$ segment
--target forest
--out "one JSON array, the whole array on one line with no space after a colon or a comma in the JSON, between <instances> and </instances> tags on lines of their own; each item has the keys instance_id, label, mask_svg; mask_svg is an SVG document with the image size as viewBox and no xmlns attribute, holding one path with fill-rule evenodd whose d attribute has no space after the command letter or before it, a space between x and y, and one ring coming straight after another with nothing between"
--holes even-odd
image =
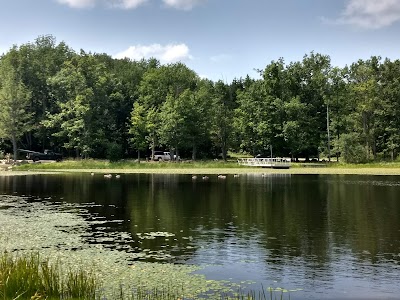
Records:
<instances>
[{"instance_id":1,"label":"forest","mask_svg":"<svg viewBox=\"0 0 400 300\"><path fill-rule=\"evenodd\" d=\"M135 61L128 59L114 59L110 55L81 51L77 53L64 42L57 42L54 36L40 36L33 42L14 46L0 57L0 152L17 154L19 148L40 151L51 148L67 157L119 160L150 157L155 150L167 150L179 157L193 160L214 158L227 159L228 151L252 155L273 153L273 157L321 158L357 163L379 160L396 160L400 149L400 60L393 61L376 56L341 67L332 66L330 56L313 52L304 55L303 60L287 63L282 57L257 70L260 78L236 78L232 82L214 81L202 78L181 62L163 65L155 59Z\"/></svg>"}]
</instances>

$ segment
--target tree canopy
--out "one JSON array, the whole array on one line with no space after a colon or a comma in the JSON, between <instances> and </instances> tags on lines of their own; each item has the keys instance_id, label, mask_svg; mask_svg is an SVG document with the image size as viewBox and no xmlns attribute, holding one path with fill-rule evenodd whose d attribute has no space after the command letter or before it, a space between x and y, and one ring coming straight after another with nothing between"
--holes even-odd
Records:
<instances>
[{"instance_id":1,"label":"tree canopy","mask_svg":"<svg viewBox=\"0 0 400 300\"><path fill-rule=\"evenodd\" d=\"M306 157L340 157L350 162L362 162L375 159L396 159L400 150L400 62L374 56L366 60L360 60L342 68L331 66L330 56L312 52L304 56L303 60L287 63L281 57L259 70L260 78L236 78L231 83L202 79L182 62L164 65L155 59L135 61L128 59L115 59L104 53L75 52L63 42L57 43L54 36L40 36L33 42L13 47L0 58L0 138L4 138L3 146L14 151L19 147L34 150L54 149L69 156L118 159L144 156L150 157L155 150L168 150L182 157L194 159L207 157L227 159L228 150L256 155L273 152L273 156Z\"/></svg>"}]
</instances>

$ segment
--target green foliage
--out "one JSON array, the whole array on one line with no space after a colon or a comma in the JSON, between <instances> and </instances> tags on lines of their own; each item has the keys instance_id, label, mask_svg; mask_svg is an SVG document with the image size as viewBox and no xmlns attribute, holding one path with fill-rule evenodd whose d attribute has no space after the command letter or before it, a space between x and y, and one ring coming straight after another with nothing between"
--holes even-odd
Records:
<instances>
[{"instance_id":1,"label":"green foliage","mask_svg":"<svg viewBox=\"0 0 400 300\"><path fill-rule=\"evenodd\" d=\"M360 144L359 136L355 133L342 134L339 141L339 148L341 152L341 155L346 163L364 163L368 161L367 156L366 149Z\"/></svg>"},{"instance_id":2,"label":"green foliage","mask_svg":"<svg viewBox=\"0 0 400 300\"><path fill-rule=\"evenodd\" d=\"M19 47L15 46L1 58L10 62L15 69L21 81L31 94L27 111L31 116L29 121L30 128L21 141L29 149L38 148L42 149L51 147L55 141L48 129L44 128L41 122L45 119L47 114L51 114L55 112L57 107L55 99L52 96L47 81L48 78L55 75L60 69L64 62L70 59L75 55L71 49L63 42L57 44L56 39L52 36L39 36L34 42L24 44Z\"/></svg>"},{"instance_id":3,"label":"green foliage","mask_svg":"<svg viewBox=\"0 0 400 300\"><path fill-rule=\"evenodd\" d=\"M106 156L111 162L115 162L121 160L123 157L123 152L122 145L119 144L115 142L114 142L107 144L107 151Z\"/></svg>"},{"instance_id":4,"label":"green foliage","mask_svg":"<svg viewBox=\"0 0 400 300\"><path fill-rule=\"evenodd\" d=\"M251 152L254 156L259 153L264 153L271 143L272 139L273 122L271 119L272 115L269 106L271 105L272 99L265 94L262 81L256 81L248 86L245 90L238 92L238 103L239 107L235 110L235 128L237 132L240 132L241 140L240 146L242 150Z\"/></svg>"},{"instance_id":5,"label":"green foliage","mask_svg":"<svg viewBox=\"0 0 400 300\"><path fill-rule=\"evenodd\" d=\"M304 56L302 60L286 64L282 58L272 62L259 71L262 79L235 79L230 83L201 80L194 71L181 63L162 65L155 59L135 61L127 59L115 59L105 54L75 53L64 42L58 43L53 36L40 36L34 42L13 47L0 58L0 105L7 108L0 111L0 136L11 140L15 153L18 145L33 150L53 149L79 157L107 158L110 142L119 144L124 154L140 153L149 149L165 149L182 152L182 157L196 159L197 152L226 160L228 150L247 152L253 155L268 152L272 146L274 156L317 157L323 152L339 155L342 134L354 133L365 149L367 160L380 158L395 160L400 152L400 104L400 61L382 60L374 55L369 60L360 60L344 68L332 67L329 56L312 52Z\"/></svg>"},{"instance_id":6,"label":"green foliage","mask_svg":"<svg viewBox=\"0 0 400 300\"><path fill-rule=\"evenodd\" d=\"M133 107L131 114L131 124L129 132L131 136L131 141L134 146L138 151L145 150L147 145L146 138L148 132L147 127L146 112L144 106L136 102Z\"/></svg>"},{"instance_id":7,"label":"green foliage","mask_svg":"<svg viewBox=\"0 0 400 300\"><path fill-rule=\"evenodd\" d=\"M28 107L31 94L30 92L22 82L14 67L12 65L9 60L2 59L0 66L0 108L1 106L0 115L0 137L8 139L13 143L14 160L17 159L17 142L30 128L30 120L32 115L28 111Z\"/></svg>"},{"instance_id":8,"label":"green foliage","mask_svg":"<svg viewBox=\"0 0 400 300\"><path fill-rule=\"evenodd\" d=\"M308 120L306 115L303 113L306 108L306 104L300 102L300 99L297 97L291 99L290 102L285 103L285 110L287 114L287 121L284 122L283 131L283 136L289 147L292 157L296 157L305 149L307 149L307 138L308 140L307 132L303 129L306 125Z\"/></svg>"},{"instance_id":9,"label":"green foliage","mask_svg":"<svg viewBox=\"0 0 400 300\"><path fill-rule=\"evenodd\" d=\"M235 109L235 103L233 97L232 91L230 87L221 81L218 81L215 85L213 90L211 107L213 112L212 117L211 128L211 135L217 147L221 148L222 157L225 162L227 159L227 151L228 151L232 136L234 120L233 110Z\"/></svg>"},{"instance_id":10,"label":"green foliage","mask_svg":"<svg viewBox=\"0 0 400 300\"><path fill-rule=\"evenodd\" d=\"M97 63L94 56L81 53L81 56L75 58L69 62L53 77L49 79L49 83L56 98L58 99L59 112L53 115L47 114L48 120L43 123L46 127L50 128L54 131L53 135L64 141L64 147L67 149L74 149L76 152L84 157L96 156L97 153L101 153L114 135L115 116L109 113L109 108L118 97L114 92L115 86L115 81L111 74L109 74L103 65Z\"/></svg>"}]
</instances>

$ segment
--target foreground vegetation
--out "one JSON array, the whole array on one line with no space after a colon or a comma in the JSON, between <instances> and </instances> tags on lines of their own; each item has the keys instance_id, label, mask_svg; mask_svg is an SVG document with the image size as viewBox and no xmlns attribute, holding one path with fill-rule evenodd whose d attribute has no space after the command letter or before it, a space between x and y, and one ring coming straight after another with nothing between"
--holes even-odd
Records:
<instances>
[{"instance_id":1,"label":"foreground vegetation","mask_svg":"<svg viewBox=\"0 0 400 300\"><path fill-rule=\"evenodd\" d=\"M98 279L94 273L88 272L81 266L76 270L64 273L60 261L52 264L47 260L43 260L38 253L30 254L15 255L5 252L0 255L0 299L10 299L51 300L74 299L79 300L88 299L108 299L102 293L102 288L98 283ZM155 288L151 290L139 286L127 292L121 287L115 289L111 297L108 298L118 300L173 300L186 298L184 292L185 291L161 288ZM231 300L237 299L250 300L257 299L262 300L285 299L284 294L289 292L286 290L269 288L258 292L252 291L244 292L240 290L236 291L222 293L218 296L214 295L209 295L212 299Z\"/></svg>"},{"instance_id":2,"label":"foreground vegetation","mask_svg":"<svg viewBox=\"0 0 400 300\"><path fill-rule=\"evenodd\" d=\"M33 300L46 299L94 299L97 288L96 277L91 273L83 269L73 271L71 270L64 272L60 263L56 263L50 264L49 260L42 260L38 254L28 254L17 256L5 252L0 255L0 299L29 299Z\"/></svg>"},{"instance_id":3,"label":"foreground vegetation","mask_svg":"<svg viewBox=\"0 0 400 300\"><path fill-rule=\"evenodd\" d=\"M92 295L94 285L96 299L118 300L145 299L151 300L204 299L200 297L202 295L211 300L247 298L250 282L235 283L230 281L211 280L200 274L201 266L170 263L167 254L162 251L157 251L157 256L163 263L141 261L142 259L154 257L154 252L138 251L129 251L129 240L134 237L129 233L109 232L102 237L112 237L115 241L123 239L128 247L128 251L110 248L109 240L97 240L95 244L86 239L92 227L99 225L99 219L83 217L87 212L84 205L58 202L49 205L44 202L17 196L0 195L0 274L0 299L15 299L20 295L20 299L51 299L54 291L58 289L59 296L53 296L57 299L69 299L79 294L79 299L85 298L84 294L90 293L89 299L95 299ZM288 291L275 287L266 290L267 297L271 293L279 299L281 294L287 296L301 290L293 287ZM168 232L160 232L156 234L167 236ZM36 294L36 298L29 298Z\"/></svg>"}]
</instances>

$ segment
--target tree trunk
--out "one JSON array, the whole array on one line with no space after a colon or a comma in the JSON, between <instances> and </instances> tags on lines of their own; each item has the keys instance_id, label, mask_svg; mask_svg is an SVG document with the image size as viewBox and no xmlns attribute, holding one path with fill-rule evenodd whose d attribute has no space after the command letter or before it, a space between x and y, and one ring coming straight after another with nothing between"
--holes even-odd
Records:
<instances>
[{"instance_id":1,"label":"tree trunk","mask_svg":"<svg viewBox=\"0 0 400 300\"><path fill-rule=\"evenodd\" d=\"M337 136L336 147L336 151L335 151L337 162L339 162L339 146L340 134L338 129L337 131Z\"/></svg>"},{"instance_id":2,"label":"tree trunk","mask_svg":"<svg viewBox=\"0 0 400 300\"><path fill-rule=\"evenodd\" d=\"M30 149L31 151L32 147L32 136L31 132L29 132L25 134L25 136L27 144L27 149Z\"/></svg>"},{"instance_id":3,"label":"tree trunk","mask_svg":"<svg viewBox=\"0 0 400 300\"><path fill-rule=\"evenodd\" d=\"M227 154L226 147L225 143L222 143L221 152L222 150L222 157L224 161L227 161Z\"/></svg>"},{"instance_id":4,"label":"tree trunk","mask_svg":"<svg viewBox=\"0 0 400 300\"><path fill-rule=\"evenodd\" d=\"M152 139L151 152L151 160L154 160L155 150L156 139L154 135L153 135Z\"/></svg>"},{"instance_id":5,"label":"tree trunk","mask_svg":"<svg viewBox=\"0 0 400 300\"><path fill-rule=\"evenodd\" d=\"M367 160L369 160L369 144L368 137L367 120L367 116L365 112L363 114L363 127L365 138L365 148L366 152Z\"/></svg>"},{"instance_id":6,"label":"tree trunk","mask_svg":"<svg viewBox=\"0 0 400 300\"><path fill-rule=\"evenodd\" d=\"M140 163L140 150L138 148L138 163Z\"/></svg>"},{"instance_id":7,"label":"tree trunk","mask_svg":"<svg viewBox=\"0 0 400 300\"><path fill-rule=\"evenodd\" d=\"M373 138L373 152L374 160L378 159L377 158L377 151L376 140L374 136Z\"/></svg>"},{"instance_id":8,"label":"tree trunk","mask_svg":"<svg viewBox=\"0 0 400 300\"><path fill-rule=\"evenodd\" d=\"M193 143L192 158L193 161L197 160L196 159L197 152L197 148L195 143Z\"/></svg>"},{"instance_id":9,"label":"tree trunk","mask_svg":"<svg viewBox=\"0 0 400 300\"><path fill-rule=\"evenodd\" d=\"M13 157L14 163L17 159L17 142L15 134L13 134L12 137L13 153Z\"/></svg>"},{"instance_id":10,"label":"tree trunk","mask_svg":"<svg viewBox=\"0 0 400 300\"><path fill-rule=\"evenodd\" d=\"M330 146L331 148L330 143L330 124L329 120L330 122L329 115L329 104L327 104L327 139L328 155L328 161L331 162L331 151Z\"/></svg>"},{"instance_id":11,"label":"tree trunk","mask_svg":"<svg viewBox=\"0 0 400 300\"><path fill-rule=\"evenodd\" d=\"M175 161L176 160L178 161L179 159L179 150L177 146L175 150L176 150L176 158L175 160L175 157L173 157Z\"/></svg>"}]
</instances>

